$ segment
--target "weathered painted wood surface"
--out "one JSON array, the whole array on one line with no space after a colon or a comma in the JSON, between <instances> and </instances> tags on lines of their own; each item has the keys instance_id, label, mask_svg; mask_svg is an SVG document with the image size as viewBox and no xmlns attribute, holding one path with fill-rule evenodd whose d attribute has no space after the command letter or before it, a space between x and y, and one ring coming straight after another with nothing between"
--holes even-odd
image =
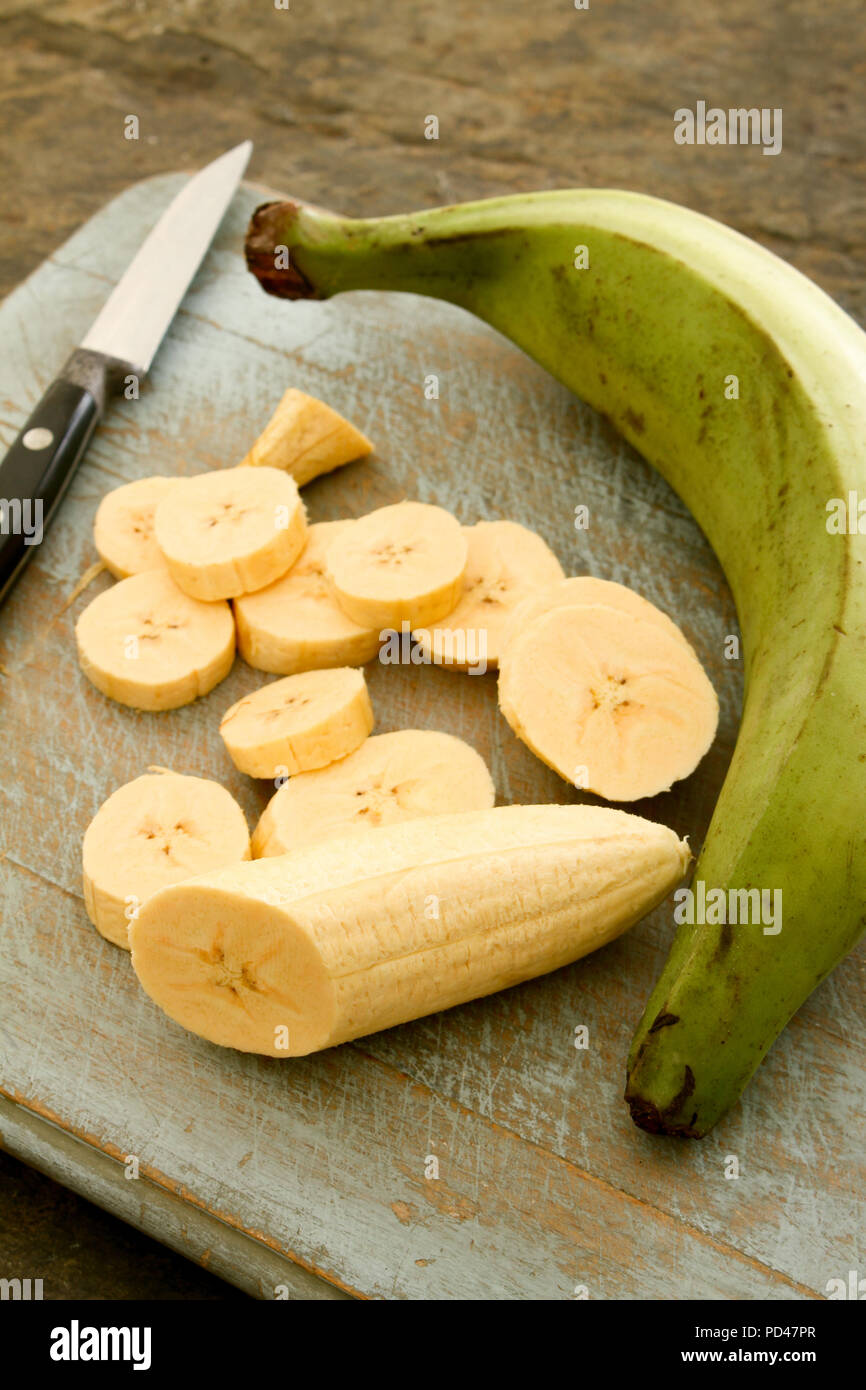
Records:
<instances>
[{"instance_id":1,"label":"weathered painted wood surface","mask_svg":"<svg viewBox=\"0 0 866 1390\"><path fill-rule=\"evenodd\" d=\"M289 383L330 400L377 442L376 455L305 489L311 520L356 514L404 496L443 503L466 522L503 515L522 519L545 535L567 569L627 581L675 615L703 658L721 698L719 741L697 773L672 793L635 807L701 842L733 745L741 695L738 665L723 659L724 637L737 629L727 586L698 529L665 484L600 420L496 335L458 310L408 297L357 294L322 305L287 306L265 298L244 270L239 251L245 220L261 192L242 189L138 400L117 404L97 437L50 534L0 617L3 740L0 983L3 992L2 1065L0 1141L194 1258L216 1248L220 1272L268 1298L281 1283L293 1296L406 1298L598 1298L811 1298L862 1260L866 1051L861 1030L865 952L855 953L811 999L774 1049L736 1112L700 1145L652 1139L633 1128L621 1099L627 1044L673 931L664 907L619 942L579 964L501 995L310 1058L283 1062L234 1054L184 1034L139 991L128 958L89 928L80 896L80 836L106 794L153 763L223 780L254 821L268 793L233 770L216 732L221 711L264 679L240 663L206 700L168 715L137 714L106 701L77 672L74 619L108 577L69 601L94 555L89 531L99 497L119 482L156 471L187 472L237 463ZM1 308L0 434L8 442L181 180L170 175L131 188L71 238ZM516 741L496 711L494 678L372 665L368 674L380 731L413 725L457 731L489 759L501 801L567 800L573 793ZM120 1160L138 1156L143 1196L134 1201ZM440 378L440 400L425 401L422 382L432 372ZM589 531L574 530L574 507L590 507ZM574 1049L575 1025L589 1026L589 1050ZM725 1177L730 1155L739 1161L739 1178Z\"/></svg>"}]
</instances>

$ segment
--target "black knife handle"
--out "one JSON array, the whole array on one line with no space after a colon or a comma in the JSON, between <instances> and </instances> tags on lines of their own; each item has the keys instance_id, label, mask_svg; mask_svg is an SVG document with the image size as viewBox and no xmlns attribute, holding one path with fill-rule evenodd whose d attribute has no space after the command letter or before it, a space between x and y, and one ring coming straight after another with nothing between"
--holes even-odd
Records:
<instances>
[{"instance_id":1,"label":"black knife handle","mask_svg":"<svg viewBox=\"0 0 866 1390\"><path fill-rule=\"evenodd\" d=\"M0 465L0 604L43 539L44 532L86 449L110 394L131 369L128 365L101 354L79 349L69 359L59 377L47 389Z\"/></svg>"}]
</instances>

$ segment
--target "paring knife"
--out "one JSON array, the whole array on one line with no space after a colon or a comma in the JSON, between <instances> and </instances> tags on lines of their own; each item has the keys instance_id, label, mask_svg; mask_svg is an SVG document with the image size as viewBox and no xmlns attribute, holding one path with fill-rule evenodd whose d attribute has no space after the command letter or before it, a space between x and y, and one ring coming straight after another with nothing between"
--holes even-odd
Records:
<instances>
[{"instance_id":1,"label":"paring knife","mask_svg":"<svg viewBox=\"0 0 866 1390\"><path fill-rule=\"evenodd\" d=\"M119 389L129 375L143 378L211 242L247 166L253 144L247 140L196 173L167 208L146 239L79 347L73 352L56 380L50 385L0 465L0 600L1 604L35 549L83 454L112 394Z\"/></svg>"}]
</instances>

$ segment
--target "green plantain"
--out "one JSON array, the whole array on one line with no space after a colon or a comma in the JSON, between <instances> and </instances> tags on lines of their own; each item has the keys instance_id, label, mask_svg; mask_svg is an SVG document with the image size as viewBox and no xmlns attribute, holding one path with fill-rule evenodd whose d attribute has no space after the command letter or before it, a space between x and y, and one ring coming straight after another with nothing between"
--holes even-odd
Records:
<instances>
[{"instance_id":1,"label":"green plantain","mask_svg":"<svg viewBox=\"0 0 866 1390\"><path fill-rule=\"evenodd\" d=\"M866 335L815 285L758 245L710 219L660 200L616 191L563 191L513 197L370 221L349 220L292 203L269 203L255 213L247 239L248 264L268 291L291 298L321 297L361 288L411 291L452 301L491 323L610 420L671 484L694 513L722 563L735 599L743 635L746 686L739 739L694 876L710 890L782 893L782 928L724 921L682 926L635 1036L629 1060L626 1097L637 1125L654 1132L700 1138L726 1113L790 1016L862 935L866 902L866 717L866 538L858 532L858 492L866 499ZM845 521L836 527L827 508L844 506Z\"/></svg>"}]
</instances>

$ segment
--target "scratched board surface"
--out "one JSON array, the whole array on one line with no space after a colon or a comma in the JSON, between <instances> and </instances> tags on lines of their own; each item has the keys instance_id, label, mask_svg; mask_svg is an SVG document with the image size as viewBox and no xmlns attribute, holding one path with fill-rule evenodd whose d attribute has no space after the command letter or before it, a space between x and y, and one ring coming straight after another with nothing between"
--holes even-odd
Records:
<instances>
[{"instance_id":1,"label":"scratched board surface","mask_svg":"<svg viewBox=\"0 0 866 1390\"><path fill-rule=\"evenodd\" d=\"M312 483L304 493L311 521L356 515L404 497L445 505L464 523L510 516L539 530L570 573L592 573L631 584L677 618L720 693L719 739L697 773L669 794L633 808L672 826L699 848L733 747L742 693L739 664L725 659L725 636L738 630L727 584L695 523L664 483L601 420L500 337L459 310L408 296L357 293L325 304L286 305L265 297L245 271L240 250L247 216L264 191L242 188L139 396L112 406L43 545L0 616L2 719L2 1141L32 1157L63 1144L62 1179L202 1260L223 1230L235 1242L220 1272L268 1298L281 1278L302 1297L446 1298L811 1298L856 1265L863 1221L865 1048L861 1021L865 952L854 953L810 999L770 1055L737 1110L700 1144L657 1140L634 1129L621 1098L628 1042L673 933L670 903L596 955L533 983L306 1059L279 1060L236 1054L193 1037L163 1016L138 988L128 957L89 927L80 892L80 842L89 820L110 792L154 764L221 780L255 823L270 790L236 773L217 734L220 713L267 678L241 663L204 701L167 714L136 713L106 700L79 675L73 636L76 616L110 581L104 573L75 593L93 559L91 524L100 496L120 483L154 473L183 474L238 464L289 384L330 401L377 443L373 457ZM3 304L0 420L4 445L12 438L184 176L159 177L126 191L65 245ZM379 730L441 727L467 739L488 759L501 803L579 799L516 740L496 710L495 678L373 663L367 670ZM129 1199L123 1157L134 1154L149 1201ZM424 398L428 376L438 376L439 400ZM574 1047L576 1026L587 1026L589 1047ZM588 507L589 527L574 528L578 506Z\"/></svg>"}]
</instances>

